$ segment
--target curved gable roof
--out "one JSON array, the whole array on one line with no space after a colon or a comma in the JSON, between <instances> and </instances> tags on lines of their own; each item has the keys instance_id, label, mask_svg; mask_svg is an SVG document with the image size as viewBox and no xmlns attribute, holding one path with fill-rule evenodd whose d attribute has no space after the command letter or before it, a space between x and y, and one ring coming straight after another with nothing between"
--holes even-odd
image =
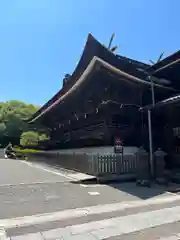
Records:
<instances>
[{"instance_id":1,"label":"curved gable roof","mask_svg":"<svg viewBox=\"0 0 180 240\"><path fill-rule=\"evenodd\" d=\"M113 66L117 70L121 70L121 75L124 71L124 75L127 72L132 77L139 78L141 83L150 84L146 81L144 81L145 77L147 76L144 70L148 69L149 65L124 57L116 55L109 50L95 39L91 34L89 34L86 43L81 57L73 73L68 80L68 81L56 95L54 96L45 104L33 115L31 119L29 119L30 122L35 120L51 109L51 106L54 106L62 100L65 96L69 95L69 93L77 85L78 87L80 81L79 80L84 73L88 71L85 70L93 69L95 62L97 61L104 65L110 64L112 70Z\"/></svg>"}]
</instances>

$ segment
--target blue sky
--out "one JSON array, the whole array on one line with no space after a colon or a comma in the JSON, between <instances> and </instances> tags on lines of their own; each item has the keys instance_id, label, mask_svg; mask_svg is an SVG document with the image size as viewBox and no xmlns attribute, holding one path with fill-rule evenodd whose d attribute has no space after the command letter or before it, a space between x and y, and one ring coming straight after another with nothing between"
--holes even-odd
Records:
<instances>
[{"instance_id":1,"label":"blue sky","mask_svg":"<svg viewBox=\"0 0 180 240\"><path fill-rule=\"evenodd\" d=\"M163 50L166 56L179 49L180 45L180 33L179 29L180 23L180 0L0 0L0 101L4 101L12 99L20 100L30 103L41 105L54 95L62 86L62 79L65 73L72 73L81 55L88 33L92 33L102 43L107 44L112 33L115 32L114 44L118 45L118 53L141 61L148 62L150 58L155 61Z\"/></svg>"}]
</instances>

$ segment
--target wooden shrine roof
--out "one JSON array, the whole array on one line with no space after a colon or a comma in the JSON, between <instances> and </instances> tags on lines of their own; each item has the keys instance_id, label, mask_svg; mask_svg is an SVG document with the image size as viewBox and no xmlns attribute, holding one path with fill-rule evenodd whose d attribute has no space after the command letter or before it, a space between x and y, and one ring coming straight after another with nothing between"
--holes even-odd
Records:
<instances>
[{"instance_id":1,"label":"wooden shrine roof","mask_svg":"<svg viewBox=\"0 0 180 240\"><path fill-rule=\"evenodd\" d=\"M111 72L128 80L138 84L150 86L152 84L147 81L147 71L145 71L151 67L146 64L124 57L116 55L110 51L96 40L91 34L89 34L83 53L78 64L73 73L70 77L68 81L56 95L52 98L33 115L29 122L33 122L40 118L40 117L48 112L53 108L64 101L68 97L76 92L76 91L84 82L89 80L92 73L96 71L101 67L107 72ZM159 84L154 84L154 86L166 89L171 89Z\"/></svg>"},{"instance_id":2,"label":"wooden shrine roof","mask_svg":"<svg viewBox=\"0 0 180 240\"><path fill-rule=\"evenodd\" d=\"M180 50L179 50L161 61L152 66L150 70L153 76L160 78L158 79L163 79L169 81L173 87L179 89L180 91Z\"/></svg>"},{"instance_id":3,"label":"wooden shrine roof","mask_svg":"<svg viewBox=\"0 0 180 240\"><path fill-rule=\"evenodd\" d=\"M49 106L37 116L33 119L30 121L34 121L49 111L60 103L61 103L68 97L72 94L76 92L81 85L86 81L90 80L90 78L88 78L88 76L98 69L101 66L109 72L111 72L116 75L120 77L124 77L120 80L124 80L125 79L134 83L142 85L151 86L151 83L147 81L141 79L137 77L131 75L125 72L120 70L108 63L97 57L94 57L84 72L78 80L66 93L61 96L53 103ZM172 90L171 88L163 86L158 84L154 84L155 87Z\"/></svg>"},{"instance_id":4,"label":"wooden shrine roof","mask_svg":"<svg viewBox=\"0 0 180 240\"><path fill-rule=\"evenodd\" d=\"M140 108L141 111L155 109L166 106L171 105L177 104L178 103L179 105L180 101L180 94L176 95L171 97L158 102L153 106L152 104L145 106L142 108Z\"/></svg>"}]
</instances>

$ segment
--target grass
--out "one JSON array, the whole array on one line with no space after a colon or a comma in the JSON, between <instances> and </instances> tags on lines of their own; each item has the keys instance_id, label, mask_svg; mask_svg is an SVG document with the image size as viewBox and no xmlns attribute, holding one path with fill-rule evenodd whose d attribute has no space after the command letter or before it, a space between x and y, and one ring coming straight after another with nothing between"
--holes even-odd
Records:
<instances>
[{"instance_id":1,"label":"grass","mask_svg":"<svg viewBox=\"0 0 180 240\"><path fill-rule=\"evenodd\" d=\"M18 147L15 147L13 148L15 152L24 154L29 153L35 153L40 152L40 150L32 149L22 149Z\"/></svg>"}]
</instances>

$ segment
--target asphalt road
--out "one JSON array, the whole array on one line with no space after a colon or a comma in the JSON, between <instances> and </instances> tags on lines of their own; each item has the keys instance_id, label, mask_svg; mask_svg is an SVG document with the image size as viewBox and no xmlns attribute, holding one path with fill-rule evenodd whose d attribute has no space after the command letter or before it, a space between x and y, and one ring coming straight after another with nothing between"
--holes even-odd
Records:
<instances>
[{"instance_id":1,"label":"asphalt road","mask_svg":"<svg viewBox=\"0 0 180 240\"><path fill-rule=\"evenodd\" d=\"M102 208L108 208L106 204L125 202L126 204L130 201L146 199L151 199L163 196L174 197L169 193L165 192L162 188L137 188L134 183L116 183L109 185L104 185L81 183L73 181L71 177L79 173L77 173L65 170L42 163L30 163L19 160L12 160L0 158L0 223L5 222L10 225L12 220L17 217L24 217L22 221L27 221L32 217L35 219L40 218L41 223L37 225L37 221L26 226L14 227L9 227L5 229L7 235L11 237L26 234L47 231L51 231L51 229L66 227L73 225L87 223L87 227L91 226L91 222L106 219L111 222L111 218L129 214L127 210L124 213L116 211L109 212L102 214L101 212ZM69 215L73 214L74 209L80 208L82 209L90 206L94 206L99 215L85 216L83 217L69 218L65 220L61 220L59 216L50 220L43 221L45 215L40 215L47 213L51 214L67 210ZM169 207L176 207L177 201L165 206L162 204L162 206L157 205L152 208L147 207L129 210L131 214L148 211ZM151 212L146 213L151 215Z\"/></svg>"},{"instance_id":2,"label":"asphalt road","mask_svg":"<svg viewBox=\"0 0 180 240\"><path fill-rule=\"evenodd\" d=\"M10 218L52 212L75 208L111 203L123 201L127 201L147 198L164 193L160 189L143 191L145 190L139 187L139 191L133 189L135 188L124 185L114 184L110 186L91 185L87 186L77 183L73 183L62 170L58 170L58 175L52 172L57 170L43 166L40 168L36 167L36 164L29 165L25 162L18 160L14 160L0 159L0 219Z\"/></svg>"},{"instance_id":3,"label":"asphalt road","mask_svg":"<svg viewBox=\"0 0 180 240\"><path fill-rule=\"evenodd\" d=\"M53 173L45 171L36 167L35 165L30 166L24 162L19 160L10 160L0 159L0 209L1 207L0 215L0 219L16 217L25 216L49 212L53 212L68 209L102 204L119 201L120 199L128 197L127 193L123 193L110 187L108 189L109 193L107 196L107 189L100 186L96 188L83 187L79 184L72 183L70 179L62 175L57 175ZM91 195L92 192L98 193L98 195Z\"/></svg>"}]
</instances>

